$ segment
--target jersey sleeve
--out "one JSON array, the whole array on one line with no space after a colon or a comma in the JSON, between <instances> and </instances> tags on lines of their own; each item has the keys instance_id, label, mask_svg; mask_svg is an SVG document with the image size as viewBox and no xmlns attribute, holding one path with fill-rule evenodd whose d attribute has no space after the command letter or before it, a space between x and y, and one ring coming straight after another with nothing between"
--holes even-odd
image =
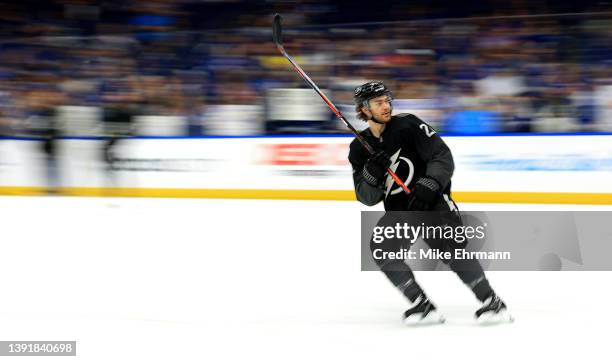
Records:
<instances>
[{"instance_id":1,"label":"jersey sleeve","mask_svg":"<svg viewBox=\"0 0 612 362\"><path fill-rule=\"evenodd\" d=\"M410 136L416 147L417 151L426 164L426 176L433 178L439 183L442 189L446 188L450 181L454 171L454 161L450 150L446 144L434 129L426 123L415 116L410 128Z\"/></svg>"},{"instance_id":2,"label":"jersey sleeve","mask_svg":"<svg viewBox=\"0 0 612 362\"><path fill-rule=\"evenodd\" d=\"M356 197L358 201L367 206L373 206L380 202L383 198L384 192L382 188L373 186L365 181L362 172L368 157L367 151L359 144L354 141L351 144L348 158L352 168L353 179Z\"/></svg>"}]
</instances>

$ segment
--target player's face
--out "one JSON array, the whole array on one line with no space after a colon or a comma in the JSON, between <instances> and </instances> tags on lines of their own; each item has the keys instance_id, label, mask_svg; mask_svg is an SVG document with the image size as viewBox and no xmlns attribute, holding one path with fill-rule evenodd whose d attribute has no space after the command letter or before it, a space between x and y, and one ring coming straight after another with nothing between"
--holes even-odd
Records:
<instances>
[{"instance_id":1,"label":"player's face","mask_svg":"<svg viewBox=\"0 0 612 362\"><path fill-rule=\"evenodd\" d=\"M384 123L388 122L391 118L392 110L391 98L388 96L382 96L371 99L369 102L369 110L364 107L364 112L371 118L373 118L378 121Z\"/></svg>"}]
</instances>

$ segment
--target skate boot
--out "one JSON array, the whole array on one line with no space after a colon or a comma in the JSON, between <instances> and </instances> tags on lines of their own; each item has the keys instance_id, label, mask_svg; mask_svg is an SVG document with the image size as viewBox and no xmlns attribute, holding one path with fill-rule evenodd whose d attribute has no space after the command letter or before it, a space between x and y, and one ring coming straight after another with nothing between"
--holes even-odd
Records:
<instances>
[{"instance_id":1,"label":"skate boot","mask_svg":"<svg viewBox=\"0 0 612 362\"><path fill-rule=\"evenodd\" d=\"M404 312L403 320L406 325L411 325L434 324L443 323L444 319L442 315L438 313L436 308L429 300L426 295L420 294L413 303L412 307Z\"/></svg>"},{"instance_id":2,"label":"skate boot","mask_svg":"<svg viewBox=\"0 0 612 362\"><path fill-rule=\"evenodd\" d=\"M484 324L492 324L508 322L513 322L513 317L509 313L505 304L494 292L483 302L483 306L475 312L475 317L479 323Z\"/></svg>"}]
</instances>

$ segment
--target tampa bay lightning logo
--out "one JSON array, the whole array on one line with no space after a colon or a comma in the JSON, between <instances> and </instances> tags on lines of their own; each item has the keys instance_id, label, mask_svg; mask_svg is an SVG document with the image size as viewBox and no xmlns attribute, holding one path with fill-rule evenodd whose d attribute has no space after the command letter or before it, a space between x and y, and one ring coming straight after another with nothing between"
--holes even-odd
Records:
<instances>
[{"instance_id":1,"label":"tampa bay lightning logo","mask_svg":"<svg viewBox=\"0 0 612 362\"><path fill-rule=\"evenodd\" d=\"M410 183L413 178L414 174L414 166L410 159L404 157L400 157L401 148L390 158L392 163L390 167L393 172L397 172L396 171L400 164L400 162L405 162L408 167L409 172L407 177L404 183L406 186ZM394 195L404 191L400 186L396 185L394 181L388 174L385 183L386 190L385 193L385 200L389 194ZM394 189L392 187L395 185Z\"/></svg>"}]
</instances>

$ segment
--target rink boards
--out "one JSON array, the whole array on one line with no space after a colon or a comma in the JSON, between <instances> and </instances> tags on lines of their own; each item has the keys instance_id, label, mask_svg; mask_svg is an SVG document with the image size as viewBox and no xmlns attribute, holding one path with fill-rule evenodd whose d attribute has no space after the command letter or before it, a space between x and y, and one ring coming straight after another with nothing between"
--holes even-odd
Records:
<instances>
[{"instance_id":1,"label":"rink boards","mask_svg":"<svg viewBox=\"0 0 612 362\"><path fill-rule=\"evenodd\" d=\"M304 137L281 136L273 137L136 138L119 141L109 157L113 160L110 165L104 162L104 140L97 138L65 138L58 142L56 167L49 169L39 139L0 139L0 194L27 195L42 193L48 183L59 185L62 193L70 195L103 196L287 199L354 200L351 170L347 160L348 146L353 137L333 136ZM612 134L599 135L545 135L445 136L444 140L452 150L455 162L455 173L453 179L453 197L461 202L588 204L612 204Z\"/></svg>"}]
</instances>

